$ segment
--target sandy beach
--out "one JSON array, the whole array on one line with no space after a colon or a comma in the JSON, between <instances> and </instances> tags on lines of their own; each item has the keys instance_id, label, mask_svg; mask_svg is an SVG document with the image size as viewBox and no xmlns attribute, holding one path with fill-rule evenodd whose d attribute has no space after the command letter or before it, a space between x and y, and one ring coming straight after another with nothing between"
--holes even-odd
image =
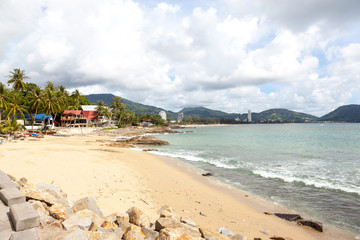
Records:
<instances>
[{"instance_id":1,"label":"sandy beach","mask_svg":"<svg viewBox=\"0 0 360 240\"><path fill-rule=\"evenodd\" d=\"M217 182L216 179L204 177L193 169L173 159L164 158L142 151L137 151L127 148L112 147L107 145L112 136L87 134L68 137L47 136L37 141L29 140L5 143L0 146L0 169L5 172L17 178L26 177L30 183L49 183L59 186L73 201L86 196L93 196L105 215L117 212L124 212L132 206L136 206L147 214L153 223L158 217L158 210L165 205L171 206L177 215L192 219L200 226L214 230L220 227L225 227L234 232L245 235L249 239L257 238L266 239L275 236L296 240L327 239L354 239L354 235L337 230L325 225L323 234L306 227L301 227L272 215L265 215L264 212L288 212L288 210L257 198L251 195ZM200 215L200 211L207 216Z\"/></svg>"}]
</instances>

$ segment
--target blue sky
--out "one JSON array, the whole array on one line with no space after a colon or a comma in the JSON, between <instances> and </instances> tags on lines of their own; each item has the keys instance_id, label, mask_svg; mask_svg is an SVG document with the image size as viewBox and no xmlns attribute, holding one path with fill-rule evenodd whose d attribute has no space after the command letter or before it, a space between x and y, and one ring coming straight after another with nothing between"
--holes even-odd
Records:
<instances>
[{"instance_id":1,"label":"blue sky","mask_svg":"<svg viewBox=\"0 0 360 240\"><path fill-rule=\"evenodd\" d=\"M83 94L98 93L112 93L134 101L176 111L188 106L201 106L228 112L243 113L250 109L254 112L275 108L287 108L320 116L342 105L360 103L360 0L347 0L345 5L341 0L294 0L290 1L256 0L145 1L127 0L78 1L46 0L21 1L1 0L0 8L0 75L5 76L14 68L24 69L34 83L42 86L48 81L64 85L71 91L78 88ZM5 83L8 78L2 77L0 81Z\"/></svg>"}]
</instances>

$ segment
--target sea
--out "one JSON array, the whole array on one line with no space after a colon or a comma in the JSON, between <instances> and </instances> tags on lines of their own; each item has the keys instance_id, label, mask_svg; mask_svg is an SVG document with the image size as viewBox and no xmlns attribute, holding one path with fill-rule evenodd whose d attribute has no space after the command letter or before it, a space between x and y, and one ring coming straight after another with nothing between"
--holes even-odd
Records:
<instances>
[{"instance_id":1,"label":"sea","mask_svg":"<svg viewBox=\"0 0 360 240\"><path fill-rule=\"evenodd\" d=\"M360 235L360 124L326 123L324 124L248 124L224 126L214 126L180 129L181 133L173 134L158 135L157 137L170 143L170 145L157 147L158 151L153 153L178 159L204 173L210 172L220 181L290 209L296 212L325 223Z\"/></svg>"}]
</instances>

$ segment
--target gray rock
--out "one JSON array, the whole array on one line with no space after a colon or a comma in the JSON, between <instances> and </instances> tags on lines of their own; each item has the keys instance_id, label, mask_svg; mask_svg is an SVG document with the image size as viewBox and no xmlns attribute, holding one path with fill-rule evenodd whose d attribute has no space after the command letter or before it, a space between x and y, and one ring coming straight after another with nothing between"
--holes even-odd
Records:
<instances>
[{"instance_id":1,"label":"gray rock","mask_svg":"<svg viewBox=\"0 0 360 240\"><path fill-rule=\"evenodd\" d=\"M100 216L103 216L103 214L99 207L98 207L94 198L92 197L87 197L80 199L75 202L73 208L72 208L75 213L82 210L87 209L91 211Z\"/></svg>"},{"instance_id":2,"label":"gray rock","mask_svg":"<svg viewBox=\"0 0 360 240\"><path fill-rule=\"evenodd\" d=\"M296 221L302 219L302 217L298 214L286 214L278 213L274 213L274 215L280 218L290 221Z\"/></svg>"},{"instance_id":3,"label":"gray rock","mask_svg":"<svg viewBox=\"0 0 360 240\"><path fill-rule=\"evenodd\" d=\"M73 229L78 228L82 230L89 230L92 225L93 221L94 220L92 215L87 211L85 211L84 210L76 213L70 217L66 220L62 222L64 229L69 230Z\"/></svg>"},{"instance_id":4,"label":"gray rock","mask_svg":"<svg viewBox=\"0 0 360 240\"><path fill-rule=\"evenodd\" d=\"M190 219L186 219L182 217L180 218L180 222L181 222L188 225L192 227L196 227L196 223L192 220Z\"/></svg>"},{"instance_id":5,"label":"gray rock","mask_svg":"<svg viewBox=\"0 0 360 240\"><path fill-rule=\"evenodd\" d=\"M115 214L116 222L122 229L125 229L130 226L129 217L130 216L126 213L117 213Z\"/></svg>"},{"instance_id":6,"label":"gray rock","mask_svg":"<svg viewBox=\"0 0 360 240\"><path fill-rule=\"evenodd\" d=\"M31 228L33 229L23 230L25 231L15 232L11 234L10 240L40 240L38 232L36 228Z\"/></svg>"},{"instance_id":7,"label":"gray rock","mask_svg":"<svg viewBox=\"0 0 360 240\"><path fill-rule=\"evenodd\" d=\"M30 203L26 202L22 203L16 204L10 206L10 214L12 222L13 223L16 230L16 231L20 231L39 226L40 224L40 218L38 213L37 212Z\"/></svg>"},{"instance_id":8,"label":"gray rock","mask_svg":"<svg viewBox=\"0 0 360 240\"><path fill-rule=\"evenodd\" d=\"M224 227L221 227L216 230L216 231L224 235L229 237L234 236L234 233L233 232L229 230Z\"/></svg>"}]
</instances>

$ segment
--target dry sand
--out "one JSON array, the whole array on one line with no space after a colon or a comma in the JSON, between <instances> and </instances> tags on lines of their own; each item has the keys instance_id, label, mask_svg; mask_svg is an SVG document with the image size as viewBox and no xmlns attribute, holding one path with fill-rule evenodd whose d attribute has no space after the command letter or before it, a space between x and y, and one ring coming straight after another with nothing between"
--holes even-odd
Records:
<instances>
[{"instance_id":1,"label":"dry sand","mask_svg":"<svg viewBox=\"0 0 360 240\"><path fill-rule=\"evenodd\" d=\"M179 162L171 159L164 159L146 152L136 151L130 149L109 147L104 140L109 140L111 136L81 135L83 136L62 137L48 136L38 141L19 141L15 143L10 142L0 146L0 169L18 178L25 177L32 183L49 183L61 187L73 201L86 196L93 196L105 215L117 212L124 212L132 206L136 206L148 214L153 222L157 219L159 209L164 205L168 205L175 209L176 214L194 220L199 226L214 230L220 227L225 227L234 232L246 235L248 239L258 238L269 239L273 236L289 237L295 240L328 239L354 239L354 235L346 233L324 226L325 232L319 233L307 227L301 227L271 215L266 215L262 212L283 212L287 210L217 182L212 178L202 177L199 173ZM199 212L203 212L207 215L202 217Z\"/></svg>"}]
</instances>

